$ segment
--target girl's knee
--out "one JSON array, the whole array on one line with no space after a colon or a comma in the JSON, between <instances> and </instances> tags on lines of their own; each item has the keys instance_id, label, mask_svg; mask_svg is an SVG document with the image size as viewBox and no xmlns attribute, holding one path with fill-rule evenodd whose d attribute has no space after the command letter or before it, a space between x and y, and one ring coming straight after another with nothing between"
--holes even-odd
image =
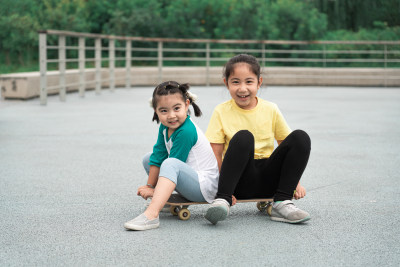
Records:
<instances>
[{"instance_id":1,"label":"girl's knee","mask_svg":"<svg viewBox=\"0 0 400 267\"><path fill-rule=\"evenodd\" d=\"M307 151L310 151L311 149L311 140L309 136L305 131L299 129L294 131L289 135L294 139L296 145L303 149Z\"/></svg>"},{"instance_id":2,"label":"girl's knee","mask_svg":"<svg viewBox=\"0 0 400 267\"><path fill-rule=\"evenodd\" d=\"M254 146L254 137L252 133L250 131L246 130L240 130L233 136L230 142L230 146L233 145L240 148L241 149L245 149L250 147L250 148Z\"/></svg>"},{"instance_id":3,"label":"girl's knee","mask_svg":"<svg viewBox=\"0 0 400 267\"><path fill-rule=\"evenodd\" d=\"M165 173L169 174L168 177L168 178L171 176L177 177L179 174L179 169L180 171L179 165L183 162L178 159L174 158L166 158L168 159L164 160L160 167L160 173Z\"/></svg>"},{"instance_id":4,"label":"girl's knee","mask_svg":"<svg viewBox=\"0 0 400 267\"><path fill-rule=\"evenodd\" d=\"M161 165L160 168L165 167L167 167L178 168L177 165L183 162L178 159L174 158L168 158L164 160Z\"/></svg>"},{"instance_id":5,"label":"girl's knee","mask_svg":"<svg viewBox=\"0 0 400 267\"><path fill-rule=\"evenodd\" d=\"M159 176L165 177L166 178L177 184L177 179L179 175L180 171L180 167L178 166L183 162L178 159L174 158L166 158L168 159L164 160L160 167L160 171Z\"/></svg>"},{"instance_id":6,"label":"girl's knee","mask_svg":"<svg viewBox=\"0 0 400 267\"><path fill-rule=\"evenodd\" d=\"M150 161L150 157L152 153L153 152L148 152L150 153L145 154L143 158L142 159L142 164L145 170L148 172L148 171L150 167L149 165Z\"/></svg>"}]
</instances>

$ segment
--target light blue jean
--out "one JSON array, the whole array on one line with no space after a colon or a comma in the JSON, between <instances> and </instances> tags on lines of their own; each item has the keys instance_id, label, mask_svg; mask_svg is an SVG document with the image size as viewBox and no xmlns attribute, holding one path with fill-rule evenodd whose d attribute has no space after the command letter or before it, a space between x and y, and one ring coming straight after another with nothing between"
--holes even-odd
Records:
<instances>
[{"instance_id":1,"label":"light blue jean","mask_svg":"<svg viewBox=\"0 0 400 267\"><path fill-rule=\"evenodd\" d=\"M178 159L174 158L168 158L160 165L160 170L159 177L164 177L172 181L176 186L175 190L180 194L187 199L191 201L202 202L206 201L203 196L201 192L198 176L197 172L194 170L187 164ZM150 166L149 164L150 160L151 152L143 156L143 165L145 170L148 175L149 173Z\"/></svg>"}]
</instances>

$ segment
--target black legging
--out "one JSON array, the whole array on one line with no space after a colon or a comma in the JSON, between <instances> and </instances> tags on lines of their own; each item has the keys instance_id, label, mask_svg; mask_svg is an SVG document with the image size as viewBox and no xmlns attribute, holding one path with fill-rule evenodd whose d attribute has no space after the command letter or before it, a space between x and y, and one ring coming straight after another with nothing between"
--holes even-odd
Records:
<instances>
[{"instance_id":1,"label":"black legging","mask_svg":"<svg viewBox=\"0 0 400 267\"><path fill-rule=\"evenodd\" d=\"M275 150L268 159L254 159L254 137L250 131L242 130L235 134L231 140L223 161L220 174L218 189L217 198L223 198L232 204L232 195L239 199L274 197L274 201L282 201L292 199L294 192L307 164L309 158L311 147L311 142L307 133L301 130L296 130L289 134L285 139Z\"/></svg>"}]
</instances>

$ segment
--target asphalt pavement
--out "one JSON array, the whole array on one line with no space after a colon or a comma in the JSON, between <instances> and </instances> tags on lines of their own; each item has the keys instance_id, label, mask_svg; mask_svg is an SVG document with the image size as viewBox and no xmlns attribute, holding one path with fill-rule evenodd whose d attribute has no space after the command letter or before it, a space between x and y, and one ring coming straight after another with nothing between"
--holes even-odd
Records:
<instances>
[{"instance_id":1,"label":"asphalt pavement","mask_svg":"<svg viewBox=\"0 0 400 267\"><path fill-rule=\"evenodd\" d=\"M67 102L60 102L57 95L49 97L47 106L40 106L38 98L26 101L0 99L0 266L273 266L400 266L400 216L398 207L400 200L400 88L288 87L264 87L260 92L260 97L277 103L292 129L302 129L309 133L312 141L311 158L301 181L307 190L307 197L295 203L313 217L307 223L296 225L274 222L257 210L255 203L239 204L231 208L231 216L214 227L203 218L207 205L191 206L192 217L187 221L181 221L167 212L160 215L160 228L143 232L125 231L123 223L139 215L144 209L145 201L136 195L136 189L146 183L147 178L141 164L141 157L151 150L157 136L158 125L151 121L153 112L148 103L153 88L141 87L131 89L103 90L100 96L91 91L82 99L75 93L67 94ZM192 87L191 91L199 96L198 103L204 115L193 120L205 131L213 109L220 102L230 98L224 87Z\"/></svg>"}]
</instances>

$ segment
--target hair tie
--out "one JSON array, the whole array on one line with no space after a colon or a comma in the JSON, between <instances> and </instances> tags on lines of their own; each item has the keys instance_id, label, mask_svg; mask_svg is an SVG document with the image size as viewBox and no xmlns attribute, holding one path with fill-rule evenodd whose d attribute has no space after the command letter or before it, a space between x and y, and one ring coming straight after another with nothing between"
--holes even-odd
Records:
<instances>
[{"instance_id":1,"label":"hair tie","mask_svg":"<svg viewBox=\"0 0 400 267\"><path fill-rule=\"evenodd\" d=\"M191 99L193 103L194 102L197 100L197 97L198 99L197 95L190 93L192 92L187 91L186 93L187 97Z\"/></svg>"}]
</instances>

